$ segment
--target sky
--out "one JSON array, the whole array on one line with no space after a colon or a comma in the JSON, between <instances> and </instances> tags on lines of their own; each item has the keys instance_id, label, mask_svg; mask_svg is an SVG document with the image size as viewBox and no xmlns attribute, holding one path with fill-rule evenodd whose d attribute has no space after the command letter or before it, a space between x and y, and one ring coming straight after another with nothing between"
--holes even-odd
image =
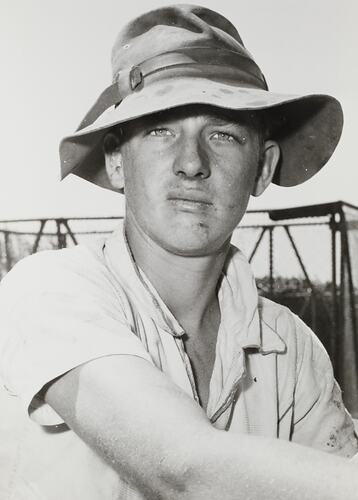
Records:
<instances>
[{"instance_id":1,"label":"sky","mask_svg":"<svg viewBox=\"0 0 358 500\"><path fill-rule=\"evenodd\" d=\"M119 215L123 213L123 196L94 186L73 176L59 183L59 168L58 145L61 138L73 132L99 94L111 83L110 50L118 31L125 22L145 11L171 2L158 0L129 2L109 0L0 0L0 54L2 65L0 85L2 111L0 121L1 145L0 219L21 218ZM323 170L312 179L300 186L288 189L271 185L261 197L252 199L248 208L255 209L297 206L341 200L358 205L356 151L358 124L358 65L356 61L358 38L356 23L358 16L358 3L354 0L272 0L268 2L264 0L208 0L199 4L219 11L231 20L265 75L271 90L288 93L329 93L341 101L345 116L345 124L341 141L334 155Z\"/></svg>"}]
</instances>

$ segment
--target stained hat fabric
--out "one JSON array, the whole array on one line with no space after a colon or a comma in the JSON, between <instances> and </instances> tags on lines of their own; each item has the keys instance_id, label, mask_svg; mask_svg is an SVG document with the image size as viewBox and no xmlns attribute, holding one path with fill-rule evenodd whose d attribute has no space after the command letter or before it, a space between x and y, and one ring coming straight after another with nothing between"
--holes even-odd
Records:
<instances>
[{"instance_id":1,"label":"stained hat fabric","mask_svg":"<svg viewBox=\"0 0 358 500\"><path fill-rule=\"evenodd\" d=\"M270 138L280 143L281 157L273 182L283 186L293 186L304 182L320 170L330 158L339 140L343 124L343 113L339 102L333 97L321 94L291 95L270 92L262 72L244 45L236 29L225 17L207 8L194 5L173 5L148 12L130 22L120 31L112 51L113 82L100 96L82 121L77 131L62 140L60 146L61 172L62 179L72 173L105 188L113 189L108 180L104 164L103 139L109 128L143 116L178 107L193 104L202 104L232 110L265 113L266 121L272 124Z\"/></svg>"}]
</instances>

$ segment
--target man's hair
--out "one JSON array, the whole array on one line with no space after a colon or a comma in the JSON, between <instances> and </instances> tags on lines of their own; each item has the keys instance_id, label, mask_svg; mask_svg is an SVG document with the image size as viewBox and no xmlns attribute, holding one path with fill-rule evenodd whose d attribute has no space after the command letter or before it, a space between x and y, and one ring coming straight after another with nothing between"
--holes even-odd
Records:
<instances>
[{"instance_id":1,"label":"man's hair","mask_svg":"<svg viewBox=\"0 0 358 500\"><path fill-rule=\"evenodd\" d=\"M112 127L108 130L106 132L103 139L103 151L108 154L113 152L118 149L118 148L124 140L124 136L125 124L117 124Z\"/></svg>"}]
</instances>

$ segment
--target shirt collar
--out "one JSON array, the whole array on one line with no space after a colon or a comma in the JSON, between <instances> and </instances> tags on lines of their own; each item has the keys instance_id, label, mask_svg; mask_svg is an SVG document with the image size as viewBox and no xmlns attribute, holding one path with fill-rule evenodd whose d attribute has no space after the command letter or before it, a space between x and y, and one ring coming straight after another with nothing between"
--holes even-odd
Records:
<instances>
[{"instance_id":1,"label":"shirt collar","mask_svg":"<svg viewBox=\"0 0 358 500\"><path fill-rule=\"evenodd\" d=\"M254 277L252 272L251 267L246 258L240 250L234 246L231 246L223 271L223 276L222 285L219 290L219 297L222 314L222 324L225 329L234 333L237 341L237 347L242 349L249 348L256 348L263 354L267 354L271 352L284 352L286 345L277 332L264 321L262 317L262 311Z\"/></svg>"},{"instance_id":2,"label":"shirt collar","mask_svg":"<svg viewBox=\"0 0 358 500\"><path fill-rule=\"evenodd\" d=\"M183 335L184 331L162 300L159 295L144 274L138 267L135 262L126 237L124 227L124 223L122 220L116 230L107 238L103 247L103 251L106 264L119 284L126 294L134 298L135 303L144 311L150 315L158 326L175 337Z\"/></svg>"},{"instance_id":3,"label":"shirt collar","mask_svg":"<svg viewBox=\"0 0 358 500\"><path fill-rule=\"evenodd\" d=\"M258 296L254 278L249 263L242 253L238 248L231 246L224 266L218 290L218 296L221 313L221 321L220 330L223 329L236 337L236 348L256 347L264 354L272 352L284 352L285 344L276 331L260 319L260 311L258 307ZM124 223L122 220L117 229L106 239L103 249L106 264L122 288L133 297L138 304L150 315L159 327L175 337L180 337L185 333L182 327L168 308L146 276L138 267L135 262L127 241L124 230Z\"/></svg>"}]
</instances>

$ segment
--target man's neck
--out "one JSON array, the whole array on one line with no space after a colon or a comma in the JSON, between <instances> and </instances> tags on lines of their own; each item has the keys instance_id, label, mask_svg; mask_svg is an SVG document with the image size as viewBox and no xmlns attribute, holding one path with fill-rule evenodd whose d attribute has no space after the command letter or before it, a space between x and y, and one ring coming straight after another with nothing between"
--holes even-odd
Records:
<instances>
[{"instance_id":1,"label":"man's neck","mask_svg":"<svg viewBox=\"0 0 358 500\"><path fill-rule=\"evenodd\" d=\"M200 330L204 323L211 319L215 311L219 311L216 292L228 250L229 244L213 254L209 255L192 257L177 255L166 250L149 238L133 225L126 225L126 235L136 263L145 274L156 289L162 299L186 331Z\"/></svg>"}]
</instances>

